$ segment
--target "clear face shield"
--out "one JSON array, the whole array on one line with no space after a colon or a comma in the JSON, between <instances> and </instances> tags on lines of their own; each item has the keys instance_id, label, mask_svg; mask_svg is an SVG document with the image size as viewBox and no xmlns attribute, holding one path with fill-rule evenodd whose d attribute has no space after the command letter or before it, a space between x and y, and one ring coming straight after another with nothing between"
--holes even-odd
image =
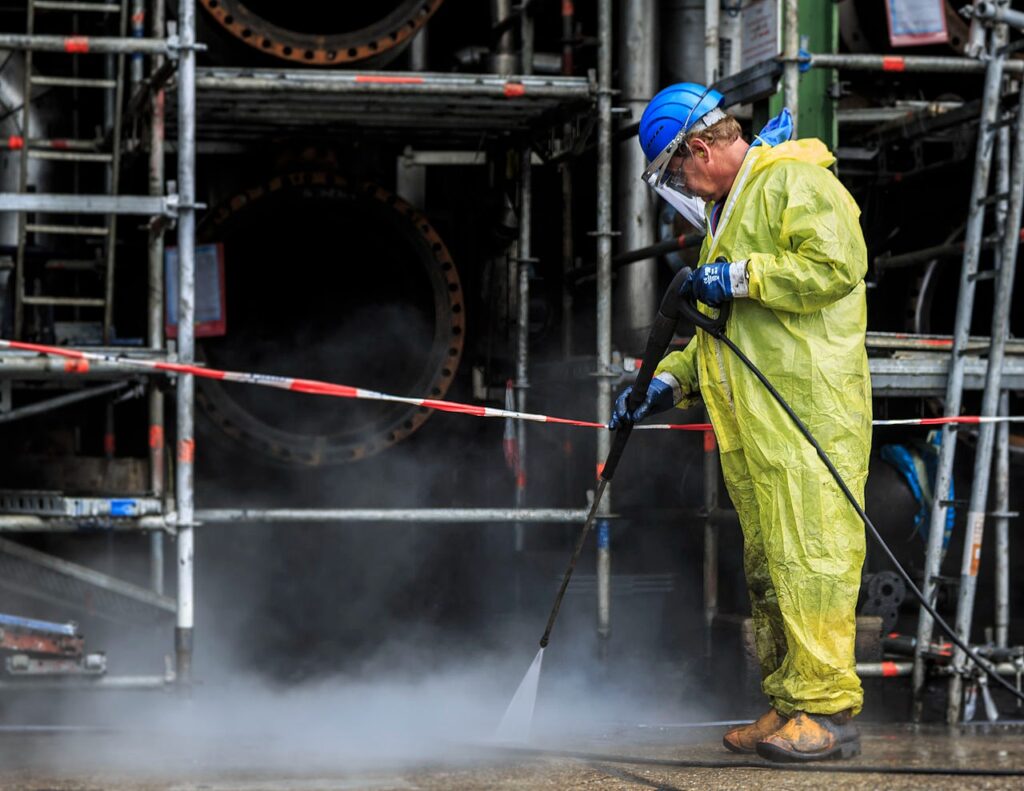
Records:
<instances>
[{"instance_id":1,"label":"clear face shield","mask_svg":"<svg viewBox=\"0 0 1024 791\"><path fill-rule=\"evenodd\" d=\"M726 117L725 113L717 108L710 111L688 128L684 125L670 143L649 163L642 176L643 181L653 188L666 187L678 192L687 197L693 197L686 187L686 179L683 167L686 160L693 155L686 138L707 128Z\"/></svg>"},{"instance_id":2,"label":"clear face shield","mask_svg":"<svg viewBox=\"0 0 1024 791\"><path fill-rule=\"evenodd\" d=\"M682 164L690 155L690 149L685 140L688 133L685 129L680 131L676 136L649 164L642 175L643 181L653 188L666 187L673 189L687 196L685 185L685 175Z\"/></svg>"}]
</instances>

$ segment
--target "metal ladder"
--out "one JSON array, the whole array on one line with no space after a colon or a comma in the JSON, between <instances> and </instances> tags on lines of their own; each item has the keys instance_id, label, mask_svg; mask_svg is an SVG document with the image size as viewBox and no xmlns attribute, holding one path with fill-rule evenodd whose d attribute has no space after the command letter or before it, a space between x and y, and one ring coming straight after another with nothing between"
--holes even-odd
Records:
<instances>
[{"instance_id":1,"label":"metal ladder","mask_svg":"<svg viewBox=\"0 0 1024 791\"><path fill-rule=\"evenodd\" d=\"M986 376L981 414L987 418L1000 414L1001 377L1020 234L1022 195L1024 188L1024 101L1020 101L1015 122L1012 167L1010 172L1009 132L1014 123L1012 117L1000 117L1005 59L1005 27L988 24L984 30L988 57L958 299L953 342L945 400L946 415L958 415L961 410L968 336L972 322L976 282L992 280L995 290ZM962 640L969 641L985 520L986 516L996 519L1002 544L1007 521L1005 487L997 487L997 511L988 513L987 499L997 426L993 423L980 424L960 577L955 629ZM948 509L956 503L948 500L956 448L956 425L944 425L931 514L922 589L927 599L934 604L943 552L942 544ZM926 673L922 648L931 644L934 621L922 606L919 617L913 676L914 720L921 720ZM958 722L962 713L964 675L972 672L961 649L955 649L946 715L950 723ZM1000 239L993 269L979 270L987 207L994 205ZM1000 144L1000 173L995 194L989 194L989 183L997 140ZM1006 431L999 431L1000 457L1009 453Z\"/></svg>"},{"instance_id":2,"label":"metal ladder","mask_svg":"<svg viewBox=\"0 0 1024 791\"><path fill-rule=\"evenodd\" d=\"M124 101L125 55L121 53L108 55L115 60L114 79L39 75L33 69L33 51L30 47L25 54L25 72L19 188L19 193L25 195L29 189L28 178L29 160L40 159L71 163L76 166L85 163L101 163L107 166L105 194L113 198L118 194L121 159L121 125ZM103 309L102 335L104 344L112 341L112 331L117 215L111 211L99 225L94 219L87 224L73 222L49 223L30 222L28 211L20 211L19 216L16 267L14 334L16 338L23 338L26 308L65 307L92 309ZM30 127L32 91L41 87L113 91L110 129L104 130L105 140L51 140L35 138ZM92 271L102 267L103 290L100 296L29 294L26 288L27 251L29 234L35 233L102 239L102 253L96 260L54 260L47 263L48 268L75 271ZM74 0L27 0L27 35L35 36L36 12L71 14L84 13L117 16L117 38L126 37L129 12L129 0L110 2ZM68 37L66 51L73 55L86 49L75 49L75 37Z\"/></svg>"}]
</instances>

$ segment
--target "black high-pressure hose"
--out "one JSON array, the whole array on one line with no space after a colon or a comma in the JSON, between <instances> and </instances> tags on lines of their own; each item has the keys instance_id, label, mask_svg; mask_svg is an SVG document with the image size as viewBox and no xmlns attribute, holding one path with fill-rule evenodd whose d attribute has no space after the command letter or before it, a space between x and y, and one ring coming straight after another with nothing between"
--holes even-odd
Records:
<instances>
[{"instance_id":1,"label":"black high-pressure hose","mask_svg":"<svg viewBox=\"0 0 1024 791\"><path fill-rule=\"evenodd\" d=\"M679 289L692 270L684 267L674 277L664 295L656 318L648 338L641 367L628 400L630 413L643 403L655 370L673 336L679 318L683 317L727 346L758 379L782 408L814 449L876 542L905 583L943 632L989 677L1019 700L1024 701L1024 695L992 669L955 631L938 613L896 558L850 490L832 461L804 423L766 377L746 355L725 333L730 303L724 303L717 316L711 317L700 312L694 301L680 297ZM612 478L633 429L632 424L624 424L617 429L609 454L601 472L599 485L586 520L578 538L540 642L541 649L546 647L573 572L595 518L606 486Z\"/></svg>"},{"instance_id":2,"label":"black high-pressure hose","mask_svg":"<svg viewBox=\"0 0 1024 791\"><path fill-rule=\"evenodd\" d=\"M766 377L735 343L725 335L725 322L721 316L712 319L700 312L694 302L680 298L680 313L698 327L726 345L757 378L787 414L824 463L841 490L862 520L869 532L907 586L938 625L949 637L956 646L993 680L1023 702L1024 694L1000 676L972 649L938 613L896 558L850 490L832 461L804 423Z\"/></svg>"}]
</instances>

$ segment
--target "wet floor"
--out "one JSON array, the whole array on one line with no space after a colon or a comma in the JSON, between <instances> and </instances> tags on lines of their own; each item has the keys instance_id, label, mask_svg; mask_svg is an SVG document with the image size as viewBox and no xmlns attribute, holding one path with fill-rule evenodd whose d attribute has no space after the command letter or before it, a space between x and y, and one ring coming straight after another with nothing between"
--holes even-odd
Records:
<instances>
[{"instance_id":1,"label":"wet floor","mask_svg":"<svg viewBox=\"0 0 1024 791\"><path fill-rule=\"evenodd\" d=\"M848 789L1024 789L1024 729L1019 725L956 729L869 724L862 726L863 753L859 758L836 765L816 764L812 771L778 769L757 758L726 753L719 744L720 728L618 726L551 748L552 740L513 751L470 745L438 744L437 755L398 760L337 758L320 750L283 756L264 744L229 742L222 747L205 735L201 745L176 737L113 730L76 733L0 733L0 788L30 791L88 791L132 789L143 791L338 791L351 789L449 791L476 789Z\"/></svg>"}]
</instances>

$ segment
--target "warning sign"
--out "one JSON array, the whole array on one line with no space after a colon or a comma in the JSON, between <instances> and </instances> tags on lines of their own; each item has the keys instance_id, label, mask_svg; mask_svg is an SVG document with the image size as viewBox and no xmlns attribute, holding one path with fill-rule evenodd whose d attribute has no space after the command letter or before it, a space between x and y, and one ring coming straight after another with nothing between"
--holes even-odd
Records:
<instances>
[{"instance_id":1,"label":"warning sign","mask_svg":"<svg viewBox=\"0 0 1024 791\"><path fill-rule=\"evenodd\" d=\"M774 58L781 53L780 24L780 5L777 0L752 0L742 9L742 68L746 69L766 60Z\"/></svg>"},{"instance_id":2,"label":"warning sign","mask_svg":"<svg viewBox=\"0 0 1024 791\"><path fill-rule=\"evenodd\" d=\"M961 572L962 576L977 576L980 563L981 549L983 539L985 512L970 512L967 517L968 526L966 539L970 547L970 552L964 554Z\"/></svg>"},{"instance_id":3,"label":"warning sign","mask_svg":"<svg viewBox=\"0 0 1024 791\"><path fill-rule=\"evenodd\" d=\"M913 46L948 42L948 34L946 25L944 0L886 0L891 46Z\"/></svg>"},{"instance_id":4,"label":"warning sign","mask_svg":"<svg viewBox=\"0 0 1024 791\"><path fill-rule=\"evenodd\" d=\"M222 336L226 334L226 302L223 246L219 243L195 246L195 337ZM178 248L168 247L165 252L165 331L168 337L177 338L178 292Z\"/></svg>"}]
</instances>

